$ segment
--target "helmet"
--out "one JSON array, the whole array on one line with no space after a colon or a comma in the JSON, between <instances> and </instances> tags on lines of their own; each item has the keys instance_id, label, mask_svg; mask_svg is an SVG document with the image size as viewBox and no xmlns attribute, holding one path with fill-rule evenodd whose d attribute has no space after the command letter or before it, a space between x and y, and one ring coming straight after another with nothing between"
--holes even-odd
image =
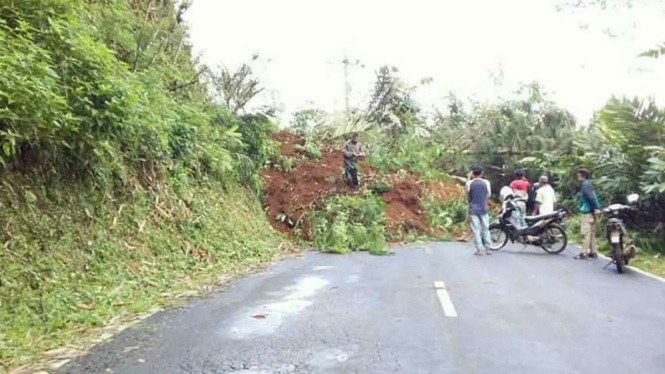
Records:
<instances>
[{"instance_id":1,"label":"helmet","mask_svg":"<svg viewBox=\"0 0 665 374\"><path fill-rule=\"evenodd\" d=\"M504 186L500 191L500 196L503 201L514 198L514 192L512 188L508 186Z\"/></svg>"}]
</instances>

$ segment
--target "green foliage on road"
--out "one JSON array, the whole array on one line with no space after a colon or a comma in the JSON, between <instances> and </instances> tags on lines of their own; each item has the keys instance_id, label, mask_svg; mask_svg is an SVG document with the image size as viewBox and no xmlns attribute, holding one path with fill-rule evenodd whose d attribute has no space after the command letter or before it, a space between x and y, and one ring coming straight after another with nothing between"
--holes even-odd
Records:
<instances>
[{"instance_id":1,"label":"green foliage on road","mask_svg":"<svg viewBox=\"0 0 665 374\"><path fill-rule=\"evenodd\" d=\"M335 253L346 253L350 251L368 251L372 254L378 255L387 254L384 223L385 223L385 203L369 191L367 191L360 195L352 196L336 196L322 201L320 208L315 210L309 217L305 217L306 225L311 227L313 239L313 245L320 250Z\"/></svg>"},{"instance_id":2,"label":"green foliage on road","mask_svg":"<svg viewBox=\"0 0 665 374\"><path fill-rule=\"evenodd\" d=\"M463 199L450 199L444 200L433 194L427 194L419 200L428 219L428 226L437 229L442 229L447 232L458 232L463 231L467 217L468 203Z\"/></svg>"}]
</instances>

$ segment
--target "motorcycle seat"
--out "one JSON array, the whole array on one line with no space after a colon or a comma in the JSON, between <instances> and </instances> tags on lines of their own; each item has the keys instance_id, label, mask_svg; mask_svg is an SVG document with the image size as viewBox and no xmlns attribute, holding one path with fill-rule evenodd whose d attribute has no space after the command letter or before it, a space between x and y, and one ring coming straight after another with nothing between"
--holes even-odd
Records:
<instances>
[{"instance_id":1,"label":"motorcycle seat","mask_svg":"<svg viewBox=\"0 0 665 374\"><path fill-rule=\"evenodd\" d=\"M560 212L556 211L555 212L547 214L534 216L527 216L525 217L526 221L537 222L535 221L540 221L546 219L552 218L558 215L559 213Z\"/></svg>"}]
</instances>

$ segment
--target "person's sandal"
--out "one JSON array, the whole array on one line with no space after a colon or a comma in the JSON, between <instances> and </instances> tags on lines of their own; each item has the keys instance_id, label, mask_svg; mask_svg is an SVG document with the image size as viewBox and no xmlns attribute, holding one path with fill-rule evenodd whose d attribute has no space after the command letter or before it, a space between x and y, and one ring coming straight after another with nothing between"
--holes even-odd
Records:
<instances>
[{"instance_id":1,"label":"person's sandal","mask_svg":"<svg viewBox=\"0 0 665 374\"><path fill-rule=\"evenodd\" d=\"M598 254L594 252L590 253L589 252L586 256L589 258L594 259L598 258Z\"/></svg>"},{"instance_id":2,"label":"person's sandal","mask_svg":"<svg viewBox=\"0 0 665 374\"><path fill-rule=\"evenodd\" d=\"M585 253L581 253L573 257L573 259L587 259L587 255Z\"/></svg>"},{"instance_id":3,"label":"person's sandal","mask_svg":"<svg viewBox=\"0 0 665 374\"><path fill-rule=\"evenodd\" d=\"M492 254L491 250L487 249L486 249L484 254L487 255L492 255Z\"/></svg>"},{"instance_id":4,"label":"person's sandal","mask_svg":"<svg viewBox=\"0 0 665 374\"><path fill-rule=\"evenodd\" d=\"M473 254L477 256L481 256L484 254L480 251L478 250Z\"/></svg>"}]
</instances>

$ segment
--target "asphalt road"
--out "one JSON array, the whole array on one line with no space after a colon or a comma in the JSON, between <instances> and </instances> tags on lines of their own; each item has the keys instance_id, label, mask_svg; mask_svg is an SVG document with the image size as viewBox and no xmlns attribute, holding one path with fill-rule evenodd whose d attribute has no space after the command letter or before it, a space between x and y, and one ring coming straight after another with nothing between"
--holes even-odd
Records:
<instances>
[{"instance_id":1,"label":"asphalt road","mask_svg":"<svg viewBox=\"0 0 665 374\"><path fill-rule=\"evenodd\" d=\"M60 373L80 374L109 373L127 374L180 373L214 374L219 373L255 374L318 373L461 373L504 373L665 374L665 283L634 272L619 275L611 268L603 270L604 260L573 261L570 249L560 255L549 255L537 248L510 247L487 257L474 257L471 245L460 243L428 243L399 248L394 256L377 257L362 253L346 255L307 254L304 258L287 260L273 266L268 272L242 279L212 298L195 301L186 307L157 314L142 324L123 332L111 341L61 369ZM445 291L439 292L452 300L445 313L434 285L435 280L445 282Z\"/></svg>"}]
</instances>

